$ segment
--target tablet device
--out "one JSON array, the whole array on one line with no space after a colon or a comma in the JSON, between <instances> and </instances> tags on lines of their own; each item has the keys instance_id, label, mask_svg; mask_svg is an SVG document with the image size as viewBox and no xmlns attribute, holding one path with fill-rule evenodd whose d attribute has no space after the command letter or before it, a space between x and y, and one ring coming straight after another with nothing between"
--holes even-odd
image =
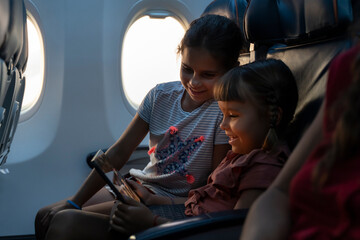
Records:
<instances>
[{"instance_id":1,"label":"tablet device","mask_svg":"<svg viewBox=\"0 0 360 240\"><path fill-rule=\"evenodd\" d=\"M122 195L125 195L132 198L140 203L140 199L137 195L132 189L123 177L111 164L111 163L102 159L96 158L100 155L103 154L103 150L99 150L94 156L90 162L90 166L93 167L115 194L117 199L123 202L124 202L124 199ZM106 174L106 172L112 171L114 175L114 178L112 182Z\"/></svg>"}]
</instances>

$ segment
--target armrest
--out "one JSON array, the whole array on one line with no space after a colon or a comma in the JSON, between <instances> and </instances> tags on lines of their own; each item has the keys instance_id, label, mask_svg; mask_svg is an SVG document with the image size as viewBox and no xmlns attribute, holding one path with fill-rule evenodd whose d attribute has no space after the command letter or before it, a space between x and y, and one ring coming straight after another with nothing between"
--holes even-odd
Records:
<instances>
[{"instance_id":1,"label":"armrest","mask_svg":"<svg viewBox=\"0 0 360 240\"><path fill-rule=\"evenodd\" d=\"M144 240L177 239L208 239L206 240L214 239L238 239L247 213L249 209L241 209L237 210L233 210L211 213L194 217L190 217L187 219L175 221L154 227L132 236L128 239Z\"/></svg>"},{"instance_id":2,"label":"armrest","mask_svg":"<svg viewBox=\"0 0 360 240\"><path fill-rule=\"evenodd\" d=\"M86 161L90 168L92 168L92 165L90 163L93 158L95 155L97 151L93 151L95 152L88 153L86 157ZM105 153L107 150L107 148L103 148L105 149L100 149Z\"/></svg>"}]
</instances>

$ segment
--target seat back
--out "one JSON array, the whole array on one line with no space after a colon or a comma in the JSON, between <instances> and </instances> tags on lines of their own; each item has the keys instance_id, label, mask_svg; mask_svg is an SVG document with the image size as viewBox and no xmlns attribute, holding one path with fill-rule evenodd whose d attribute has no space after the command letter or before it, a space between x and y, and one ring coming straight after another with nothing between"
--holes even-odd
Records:
<instances>
[{"instance_id":1,"label":"seat back","mask_svg":"<svg viewBox=\"0 0 360 240\"><path fill-rule=\"evenodd\" d=\"M23 0L2 0L0 3L0 166L5 163L16 128L19 118L25 87L25 77L22 75L26 68L28 53L26 19L26 10Z\"/></svg>"},{"instance_id":2,"label":"seat back","mask_svg":"<svg viewBox=\"0 0 360 240\"><path fill-rule=\"evenodd\" d=\"M220 15L228 18L234 21L240 28L242 33L244 33L244 27L243 22L244 16L247 6L248 5L247 0L216 0L212 2L211 2L201 15L211 14ZM249 51L249 43L246 39L244 34L242 40L242 46L241 53L248 53Z\"/></svg>"},{"instance_id":3,"label":"seat back","mask_svg":"<svg viewBox=\"0 0 360 240\"><path fill-rule=\"evenodd\" d=\"M246 9L248 4L247 0L215 0L209 4L202 14L202 16L207 14L211 14L220 15L228 18L234 21L240 28L242 33L244 33L244 26L243 21ZM241 47L239 59L239 63L242 65L248 63L250 58L249 49L250 44L246 38L243 34L241 45Z\"/></svg>"},{"instance_id":4,"label":"seat back","mask_svg":"<svg viewBox=\"0 0 360 240\"><path fill-rule=\"evenodd\" d=\"M268 58L274 58L279 59L286 63L294 74L297 83L299 94L299 98L294 120L290 127L290 129L287 139L291 148L293 148L301 137L303 133L315 116L321 104L325 91L327 79L327 72L332 59L341 52L349 48L353 45L353 41L346 31L353 19L352 5L350 0L319 0L315 1L299 0L251 0L246 11L244 21L244 29L247 40L251 42L250 61Z\"/></svg>"}]
</instances>

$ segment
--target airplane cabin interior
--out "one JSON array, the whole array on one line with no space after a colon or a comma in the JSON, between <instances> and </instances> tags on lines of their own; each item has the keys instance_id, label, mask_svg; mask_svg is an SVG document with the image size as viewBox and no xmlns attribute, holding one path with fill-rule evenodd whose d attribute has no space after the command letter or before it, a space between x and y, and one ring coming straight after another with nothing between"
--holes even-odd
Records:
<instances>
[{"instance_id":1,"label":"airplane cabin interior","mask_svg":"<svg viewBox=\"0 0 360 240\"><path fill-rule=\"evenodd\" d=\"M126 94L120 91L121 71L120 64L121 40L128 27L135 19L153 9L171 11L179 16L186 26L194 19L207 14L222 15L235 21L243 32L244 42L239 60L241 65L262 59L274 58L282 60L293 72L299 91L299 100L287 140L292 150L314 118L324 98L329 67L333 58L354 45L355 39L348 34L347 29L353 22L354 14L351 0L320 0L316 1L296 0L203 0L199 1L185 0L122 0L88 1L0 0L0 103L1 107L0 144L0 239L35 239L33 226L36 212L41 207L65 198L75 192L90 171L88 164L98 149L107 149L120 135L136 111L126 101ZM208 214L157 226L134 235L130 239L144 240L157 239L239 239L248 209L242 209ZM32 116L24 119L21 111L27 80L25 72L29 55L27 31L27 15L29 11L35 16L44 32L45 59L44 89ZM148 161L146 138L137 149L121 172L126 173L132 168L143 168ZM100 100L94 99L97 94Z\"/></svg>"}]
</instances>

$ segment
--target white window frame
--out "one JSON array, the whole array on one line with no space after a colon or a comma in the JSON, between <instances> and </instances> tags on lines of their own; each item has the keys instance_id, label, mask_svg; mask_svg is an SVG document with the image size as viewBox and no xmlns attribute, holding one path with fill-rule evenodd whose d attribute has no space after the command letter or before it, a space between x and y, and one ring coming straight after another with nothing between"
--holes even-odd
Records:
<instances>
[{"instance_id":1,"label":"white window frame","mask_svg":"<svg viewBox=\"0 0 360 240\"><path fill-rule=\"evenodd\" d=\"M37 95L33 100L30 105L25 108L22 105L19 122L22 122L27 120L31 118L38 110L41 104L41 103L43 96L45 85L46 58L45 49L45 44L43 32L41 23L37 9L28 1L25 2L25 3L27 11L26 10L28 20L32 21L32 23L38 32L38 36L40 40L40 44L42 47L43 53L42 78L41 89L39 89L39 93ZM28 61L27 66L24 75L26 80L25 85L25 89L24 98L26 93L26 88L28 87L30 83L28 79L29 79L26 73L29 67L29 63ZM29 47L29 55L30 53L30 45Z\"/></svg>"}]
</instances>

